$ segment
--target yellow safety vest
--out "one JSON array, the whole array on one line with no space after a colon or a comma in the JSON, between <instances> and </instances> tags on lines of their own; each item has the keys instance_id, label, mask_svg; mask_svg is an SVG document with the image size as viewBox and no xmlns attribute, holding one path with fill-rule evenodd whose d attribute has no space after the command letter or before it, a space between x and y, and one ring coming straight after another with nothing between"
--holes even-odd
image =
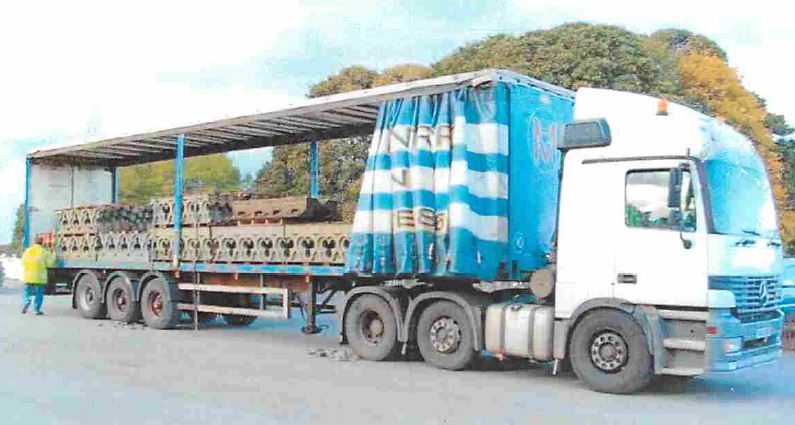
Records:
<instances>
[{"instance_id":1,"label":"yellow safety vest","mask_svg":"<svg viewBox=\"0 0 795 425\"><path fill-rule=\"evenodd\" d=\"M27 248L23 254L22 259L24 272L23 281L28 284L34 284L43 285L47 283L47 268L52 266L54 262L54 256L46 249L37 243Z\"/></svg>"}]
</instances>

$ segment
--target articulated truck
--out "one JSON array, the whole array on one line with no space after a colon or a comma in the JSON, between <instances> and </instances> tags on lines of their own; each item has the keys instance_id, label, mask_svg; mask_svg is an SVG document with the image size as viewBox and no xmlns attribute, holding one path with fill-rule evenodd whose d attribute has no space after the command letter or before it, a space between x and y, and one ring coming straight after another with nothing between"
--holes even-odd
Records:
<instances>
[{"instance_id":1,"label":"articulated truck","mask_svg":"<svg viewBox=\"0 0 795 425\"><path fill-rule=\"evenodd\" d=\"M340 318L341 340L362 358L375 361L398 358L413 350L434 367L463 370L485 352L502 359L518 358L570 367L589 388L600 392L633 393L660 375L690 376L735 371L776 361L781 353L782 249L768 175L751 142L719 120L662 99L611 90L582 88L574 92L507 71L485 70L316 98L285 109L154 132L39 150L27 155L26 244L41 237L58 255L51 279L71 282L73 305L85 318L143 322L153 329L176 328L181 316L191 317L195 327L220 315L230 325L245 326L257 318L288 318L297 307L305 317L305 333L317 333L316 315L333 312ZM307 196L277 199L186 190L184 161L187 157L296 143L308 143L311 187ZM338 206L320 195L319 144L356 136L372 136L353 222L341 221ZM174 160L174 194L142 206L120 204L118 168L164 160Z\"/></svg>"}]
</instances>

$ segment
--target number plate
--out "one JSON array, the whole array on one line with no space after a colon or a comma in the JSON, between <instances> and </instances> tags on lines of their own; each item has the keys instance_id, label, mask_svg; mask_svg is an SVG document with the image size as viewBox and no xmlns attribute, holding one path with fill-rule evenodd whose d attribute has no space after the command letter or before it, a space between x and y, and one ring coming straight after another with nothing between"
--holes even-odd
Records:
<instances>
[{"instance_id":1,"label":"number plate","mask_svg":"<svg viewBox=\"0 0 795 425\"><path fill-rule=\"evenodd\" d=\"M769 337L772 333L772 328L768 327L763 327L765 328L760 328L756 330L755 337L758 338L756 339Z\"/></svg>"}]
</instances>

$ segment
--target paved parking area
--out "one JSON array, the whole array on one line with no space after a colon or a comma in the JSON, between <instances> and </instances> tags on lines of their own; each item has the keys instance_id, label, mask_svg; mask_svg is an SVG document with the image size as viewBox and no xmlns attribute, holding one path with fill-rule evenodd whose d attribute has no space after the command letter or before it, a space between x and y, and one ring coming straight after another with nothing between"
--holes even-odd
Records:
<instances>
[{"instance_id":1,"label":"paved parking area","mask_svg":"<svg viewBox=\"0 0 795 425\"><path fill-rule=\"evenodd\" d=\"M259 320L250 328L234 329L223 326L220 321L198 332L188 329L157 331L143 326L84 320L71 308L68 296L46 297L45 316L20 315L19 288L12 285L0 290L0 424L188 424L221 423L229 424L296 423L520 423L657 423L674 424L697 423L792 423L795 412L795 354L789 352L775 365L730 375L708 376L685 382L668 381L657 383L643 393L628 397L592 393L571 374L552 376L548 367L486 362L476 371L449 372L438 370L416 361L377 363L352 360L337 343L338 326L331 316L320 323L329 327L318 336L305 336L298 331L300 318L284 322Z\"/></svg>"}]
</instances>

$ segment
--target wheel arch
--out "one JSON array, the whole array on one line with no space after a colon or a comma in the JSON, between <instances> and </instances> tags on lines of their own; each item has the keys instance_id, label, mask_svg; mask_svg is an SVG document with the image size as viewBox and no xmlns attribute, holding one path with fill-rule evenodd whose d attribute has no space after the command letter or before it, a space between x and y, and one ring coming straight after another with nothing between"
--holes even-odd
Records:
<instances>
[{"instance_id":1,"label":"wheel arch","mask_svg":"<svg viewBox=\"0 0 795 425\"><path fill-rule=\"evenodd\" d=\"M596 298L583 303L575 309L570 318L564 321L566 323L559 339L555 335L555 359L565 359L568 355L568 349L574 329L588 314L598 310L604 310L609 309L621 311L629 315L642 329L646 338L649 351L653 358L654 372L662 373L665 349L663 343L663 329L661 319L654 306L632 304L626 300L614 298Z\"/></svg>"},{"instance_id":2,"label":"wheel arch","mask_svg":"<svg viewBox=\"0 0 795 425\"><path fill-rule=\"evenodd\" d=\"M403 338L402 342L407 342L416 339L416 329L420 314L426 308L435 301L444 300L450 301L458 305L464 310L472 325L475 351L480 351L483 347L483 319L484 307L492 302L485 296L464 292L438 291L430 291L422 294L411 300L406 315Z\"/></svg>"}]
</instances>

